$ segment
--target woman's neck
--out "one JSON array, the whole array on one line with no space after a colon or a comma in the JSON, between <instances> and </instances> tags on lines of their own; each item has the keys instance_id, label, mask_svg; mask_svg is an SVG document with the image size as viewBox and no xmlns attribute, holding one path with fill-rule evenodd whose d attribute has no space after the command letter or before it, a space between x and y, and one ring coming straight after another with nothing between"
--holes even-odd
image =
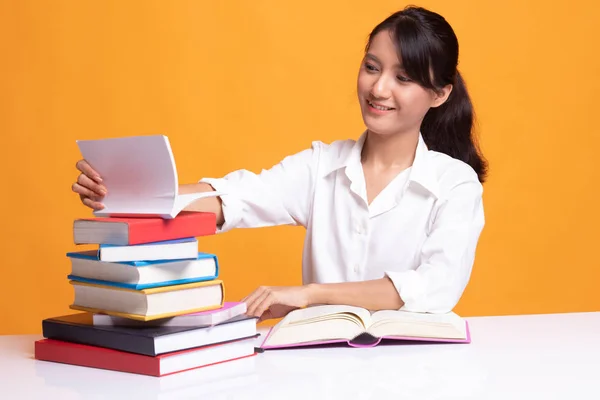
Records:
<instances>
[{"instance_id":1,"label":"woman's neck","mask_svg":"<svg viewBox=\"0 0 600 400\"><path fill-rule=\"evenodd\" d=\"M376 170L403 170L411 166L414 160L416 148L418 144L419 136L419 131L411 133L388 135L379 135L371 132L367 132L367 136L362 150L361 161L363 165Z\"/></svg>"}]
</instances>

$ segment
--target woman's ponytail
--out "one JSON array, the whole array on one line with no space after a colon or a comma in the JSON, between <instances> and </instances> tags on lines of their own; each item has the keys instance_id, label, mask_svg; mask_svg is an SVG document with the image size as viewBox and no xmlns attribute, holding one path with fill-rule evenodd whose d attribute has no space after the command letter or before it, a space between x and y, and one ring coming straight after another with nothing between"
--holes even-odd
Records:
<instances>
[{"instance_id":1,"label":"woman's ponytail","mask_svg":"<svg viewBox=\"0 0 600 400\"><path fill-rule=\"evenodd\" d=\"M484 182L487 174L487 165L480 153L473 130L474 115L473 108L465 83L458 71L453 88L446 102L435 108L431 108L425 116L421 126L421 131L423 138L429 149L449 155L470 165L478 175L480 182Z\"/></svg>"}]
</instances>

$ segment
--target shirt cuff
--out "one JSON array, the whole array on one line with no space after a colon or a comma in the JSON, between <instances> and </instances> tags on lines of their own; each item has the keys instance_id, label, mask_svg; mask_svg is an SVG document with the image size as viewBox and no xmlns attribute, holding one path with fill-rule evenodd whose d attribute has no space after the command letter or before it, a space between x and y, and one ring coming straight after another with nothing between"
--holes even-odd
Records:
<instances>
[{"instance_id":1,"label":"shirt cuff","mask_svg":"<svg viewBox=\"0 0 600 400\"><path fill-rule=\"evenodd\" d=\"M236 227L242 219L242 203L237 195L232 192L232 188L225 178L203 178L198 182L210 184L216 191L224 193L220 196L221 200L222 210L224 219L224 223L217 227L217 233L224 233Z\"/></svg>"},{"instance_id":2,"label":"shirt cuff","mask_svg":"<svg viewBox=\"0 0 600 400\"><path fill-rule=\"evenodd\" d=\"M416 312L424 312L428 311L428 307L425 301L426 297L425 295L426 291L422 277L414 270L400 272L396 271L387 271L385 274L393 283L401 299L404 303L400 310Z\"/></svg>"}]
</instances>

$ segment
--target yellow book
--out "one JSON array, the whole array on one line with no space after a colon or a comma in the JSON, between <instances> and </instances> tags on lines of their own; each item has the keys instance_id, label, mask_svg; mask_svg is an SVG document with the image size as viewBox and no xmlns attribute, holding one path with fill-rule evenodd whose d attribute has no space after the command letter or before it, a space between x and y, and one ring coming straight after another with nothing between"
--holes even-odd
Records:
<instances>
[{"instance_id":1,"label":"yellow book","mask_svg":"<svg viewBox=\"0 0 600 400\"><path fill-rule=\"evenodd\" d=\"M224 283L220 280L207 281L138 290L111 286L73 281L69 281L74 288L75 296L71 309L96 313L100 313L144 321L156 320L185 314L221 308L224 302Z\"/></svg>"}]
</instances>

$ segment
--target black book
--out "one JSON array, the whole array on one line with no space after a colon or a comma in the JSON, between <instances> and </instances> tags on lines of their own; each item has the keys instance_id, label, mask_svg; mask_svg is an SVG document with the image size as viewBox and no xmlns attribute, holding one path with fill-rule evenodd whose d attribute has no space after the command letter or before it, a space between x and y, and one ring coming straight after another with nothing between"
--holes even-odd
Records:
<instances>
[{"instance_id":1,"label":"black book","mask_svg":"<svg viewBox=\"0 0 600 400\"><path fill-rule=\"evenodd\" d=\"M42 333L45 338L90 345L151 356L203 346L228 342L239 339L248 338L257 336L256 318L243 315L238 316L214 326L185 326L181 327L171 326L93 326L93 315L89 313L78 313L74 314L45 319L42 322Z\"/></svg>"}]
</instances>

